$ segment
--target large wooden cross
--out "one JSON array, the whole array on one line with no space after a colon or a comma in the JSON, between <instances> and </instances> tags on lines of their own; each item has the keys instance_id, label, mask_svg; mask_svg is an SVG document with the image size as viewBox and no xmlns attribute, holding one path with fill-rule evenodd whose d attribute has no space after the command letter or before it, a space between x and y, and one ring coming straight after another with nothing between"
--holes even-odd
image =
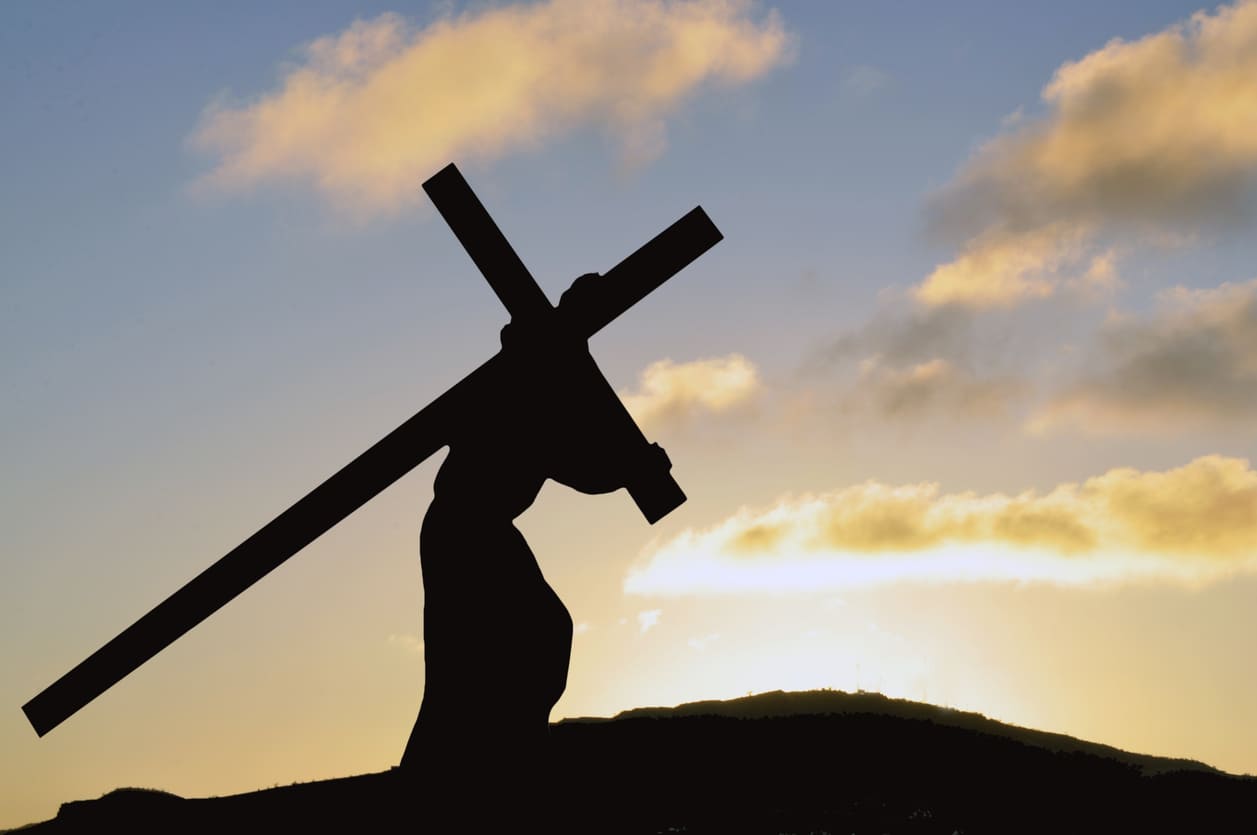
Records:
<instances>
[{"instance_id":1,"label":"large wooden cross","mask_svg":"<svg viewBox=\"0 0 1257 835\"><path fill-rule=\"evenodd\" d=\"M484 390L504 373L508 359L498 353L115 637L23 706L23 711L41 737L448 443L469 402L485 403ZM581 344L723 238L701 207L695 208L602 276L596 296L571 314L551 304L456 167L452 163L423 184L425 190L510 314L512 323L522 322L567 333ZM628 484L628 491L651 524L685 501L686 497L669 473L656 467ZM594 388L611 410L603 409L613 426L598 428L646 448L648 443L596 366Z\"/></svg>"}]
</instances>

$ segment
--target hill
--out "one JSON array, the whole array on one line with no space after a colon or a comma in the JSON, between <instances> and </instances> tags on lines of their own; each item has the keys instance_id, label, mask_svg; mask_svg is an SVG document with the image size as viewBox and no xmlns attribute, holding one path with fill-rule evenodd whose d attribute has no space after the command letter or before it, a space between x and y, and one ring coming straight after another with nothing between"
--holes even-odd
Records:
<instances>
[{"instance_id":1,"label":"hill","mask_svg":"<svg viewBox=\"0 0 1257 835\"><path fill-rule=\"evenodd\" d=\"M1257 778L1229 775L1197 762L1140 755L1068 737L1002 724L982 716L868 693L778 691L729 701L630 710L611 718L571 719L552 725L552 762L538 766L548 805L562 814L548 819L544 828L586 832L657 833L908 833L1257 832ZM65 803L55 819L20 830L24 835L110 831L161 832L338 831L485 831L490 822L527 828L503 793L490 786L473 787L464 798L421 797L396 770L215 798L186 799L153 790L121 789L96 800ZM413 817L443 801L459 815L453 826L415 823Z\"/></svg>"}]
</instances>

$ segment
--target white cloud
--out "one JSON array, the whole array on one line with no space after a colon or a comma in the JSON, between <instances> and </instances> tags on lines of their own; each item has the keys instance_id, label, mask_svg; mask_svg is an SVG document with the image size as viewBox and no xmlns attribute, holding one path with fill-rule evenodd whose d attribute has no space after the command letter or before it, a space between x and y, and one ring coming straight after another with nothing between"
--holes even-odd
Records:
<instances>
[{"instance_id":1,"label":"white cloud","mask_svg":"<svg viewBox=\"0 0 1257 835\"><path fill-rule=\"evenodd\" d=\"M625 159L642 162L661 153L665 121L687 97L709 85L740 85L789 60L792 40L775 11L759 16L745 0L547 0L486 7L417 27L396 14L385 14L306 45L298 61L285 69L277 89L238 105L219 100L207 108L190 142L218 159L204 184L238 190L266 181L308 181L337 203L362 212L388 211L421 199L420 183L450 161L490 160L527 149L583 126L598 126L615 138Z\"/></svg>"},{"instance_id":2,"label":"white cloud","mask_svg":"<svg viewBox=\"0 0 1257 835\"><path fill-rule=\"evenodd\" d=\"M929 582L1008 581L1086 585L1148 578L1194 583L1257 568L1257 473L1242 459L1207 456L1163 473L1117 468L1081 483L1064 483L1045 493L996 494L944 493L933 483L892 486L873 481L823 494L786 497L764 510L744 509L710 528L687 530L649 550L625 578L625 591L640 594L745 593L781 591L812 592L906 581Z\"/></svg>"},{"instance_id":3,"label":"white cloud","mask_svg":"<svg viewBox=\"0 0 1257 835\"><path fill-rule=\"evenodd\" d=\"M1077 272L1086 258L1083 245L1090 231L1080 226L1060 223L1043 228L1014 233L1001 229L988 230L968 242L958 258L937 268L913 291L917 300L931 306L954 304L973 307L1009 306L1031 299L1046 298L1056 292L1061 276Z\"/></svg>"},{"instance_id":4,"label":"white cloud","mask_svg":"<svg viewBox=\"0 0 1257 835\"><path fill-rule=\"evenodd\" d=\"M961 303L976 307L1011 305L1049 295L1090 274L1111 284L1111 264L1094 263L1100 235L1135 233L1142 241L1164 241L1167 234L1180 240L1194 228L1232 227L1251 216L1257 191L1257 62L1257 2L1236 2L1135 41L1116 39L1078 61L1062 65L1041 93L1048 112L1040 118L1013 119L1008 131L985 144L935 200L932 213L938 230L967 240L958 258L937 268L915 291L925 304Z\"/></svg>"},{"instance_id":5,"label":"white cloud","mask_svg":"<svg viewBox=\"0 0 1257 835\"><path fill-rule=\"evenodd\" d=\"M619 392L628 412L642 425L681 421L701 412L723 412L746 403L760 391L761 385L756 366L738 353L727 356L676 364L667 358L652 364L641 373L636 391Z\"/></svg>"}]
</instances>

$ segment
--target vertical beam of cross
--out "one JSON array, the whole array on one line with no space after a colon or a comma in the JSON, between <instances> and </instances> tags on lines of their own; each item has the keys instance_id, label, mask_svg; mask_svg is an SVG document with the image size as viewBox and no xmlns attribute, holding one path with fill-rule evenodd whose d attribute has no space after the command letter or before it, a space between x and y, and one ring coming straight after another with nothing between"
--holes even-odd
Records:
<instances>
[{"instance_id":1,"label":"vertical beam of cross","mask_svg":"<svg viewBox=\"0 0 1257 835\"><path fill-rule=\"evenodd\" d=\"M549 301L497 225L456 167L451 163L423 184L424 190L514 320L536 319L554 310Z\"/></svg>"}]
</instances>

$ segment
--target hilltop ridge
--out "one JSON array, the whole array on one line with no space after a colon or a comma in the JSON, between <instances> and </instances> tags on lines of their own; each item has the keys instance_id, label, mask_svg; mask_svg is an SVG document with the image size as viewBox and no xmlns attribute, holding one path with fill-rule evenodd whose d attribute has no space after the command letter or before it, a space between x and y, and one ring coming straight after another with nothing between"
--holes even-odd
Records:
<instances>
[{"instance_id":1,"label":"hilltop ridge","mask_svg":"<svg viewBox=\"0 0 1257 835\"><path fill-rule=\"evenodd\" d=\"M925 721L948 727L960 728L1016 740L1032 746L1060 753L1081 753L1110 758L1136 766L1147 776L1178 771L1203 771L1218 774L1225 772L1195 760L1133 753L1109 745L1082 740L1065 734L1036 730L989 718L979 713L887 696L880 693L860 690L854 693L839 690L822 689L806 691L771 691L728 700L707 700L685 703L672 707L640 707L619 712L612 719L660 718L694 716L709 716L748 719L811 715L872 714ZM562 721L593 722L610 720L582 717Z\"/></svg>"},{"instance_id":2,"label":"hilltop ridge","mask_svg":"<svg viewBox=\"0 0 1257 835\"><path fill-rule=\"evenodd\" d=\"M632 709L610 718L574 718L552 724L550 761L536 764L544 779L551 831L638 833L868 833L1253 832L1257 807L1257 778L1229 775L1202 763L1137 754L1067 736L1007 725L980 715L867 692L776 691L730 700ZM283 830L389 831L402 819L410 829L449 831L449 827L413 820L440 797L425 798L396 769L385 772L274 788L229 797L184 799L158 790L119 789L96 800L65 803L55 819L21 829L24 835L107 831L150 832L245 832ZM469 787L455 830L482 831L488 815L510 818L514 810L501 808L503 793L490 786Z\"/></svg>"}]
</instances>

